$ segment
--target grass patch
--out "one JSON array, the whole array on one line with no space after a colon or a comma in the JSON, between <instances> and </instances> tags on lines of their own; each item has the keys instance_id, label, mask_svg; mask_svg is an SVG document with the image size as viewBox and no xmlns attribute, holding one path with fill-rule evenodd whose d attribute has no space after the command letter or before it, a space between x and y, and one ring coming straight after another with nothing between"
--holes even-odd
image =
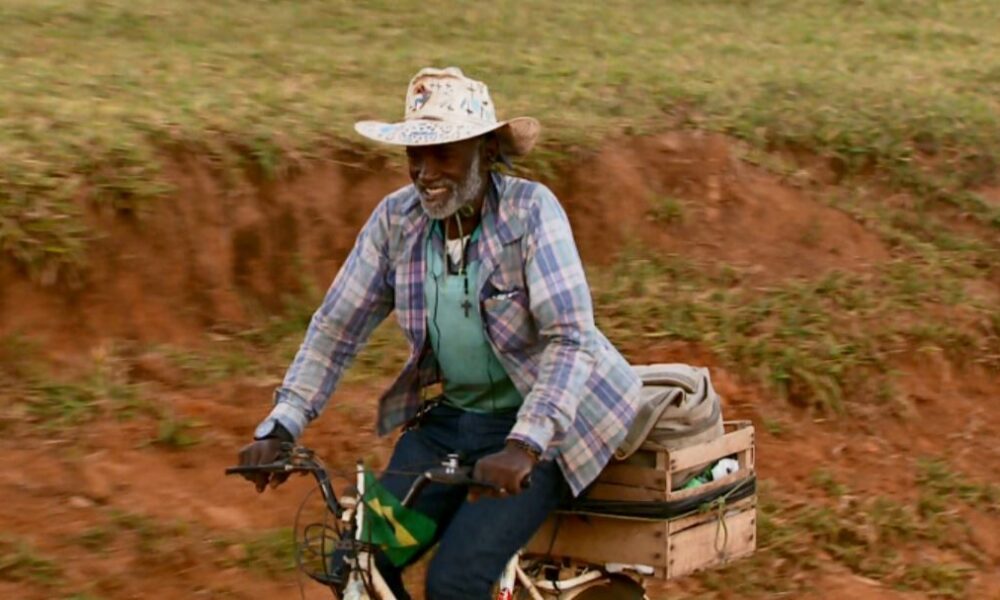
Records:
<instances>
[{"instance_id":1,"label":"grass patch","mask_svg":"<svg viewBox=\"0 0 1000 600\"><path fill-rule=\"evenodd\" d=\"M625 255L613 268L594 271L591 277L597 323L620 349L641 353L652 341L665 340L695 342L711 350L726 366L767 386L773 393L793 403L830 413L842 413L852 397L885 402L894 399L893 357L926 344L930 335L949 359L996 357L1000 338L990 331L992 309L962 297L963 279L939 251L930 250L930 259L898 260L883 266L873 275L857 275L833 271L809 280L795 280L760 288L743 285L744 276L734 268L697 264L672 256ZM925 311L955 304L967 318L939 326L928 325Z\"/></svg>"},{"instance_id":2,"label":"grass patch","mask_svg":"<svg viewBox=\"0 0 1000 600\"><path fill-rule=\"evenodd\" d=\"M238 343L223 341L214 343L211 347L196 350L162 346L152 349L153 352L162 353L168 362L179 370L184 384L195 387L211 385L234 377L260 375L260 362Z\"/></svg>"},{"instance_id":3,"label":"grass patch","mask_svg":"<svg viewBox=\"0 0 1000 600\"><path fill-rule=\"evenodd\" d=\"M964 598L976 566L980 566L981 558L969 545L969 529L960 516L954 512L926 515L920 502L908 502L885 497L856 495L829 473L821 471L814 474L814 484L829 495L832 503L795 501L783 495L772 481L761 481L758 510L758 550L752 557L725 568L696 576L708 590L725 594L801 596L810 590L811 572L819 568L824 561L833 560L857 574L900 589L924 591L935 597ZM959 561L929 563L921 557L942 552L959 556Z\"/></svg>"},{"instance_id":4,"label":"grass patch","mask_svg":"<svg viewBox=\"0 0 1000 600\"><path fill-rule=\"evenodd\" d=\"M530 165L542 174L570 148L591 147L616 132L641 133L666 126L665 113L681 114L684 125L725 131L766 147L812 148L831 158L843 172L883 169L902 185L961 200L959 191L991 179L1000 149L997 72L1000 48L992 18L995 8L988 0L907 3L815 1L789 12L780 2L701 2L615 1L591 5L533 0L464 6L460 12L444 1L390 3L305 0L295 3L224 0L207 5L184 0L167 4L145 0L75 3L58 0L9 0L0 7L0 53L5 65L0 93L0 249L44 281L65 278L80 267L91 233L83 223L77 201L82 195L130 215L141 214L148 202L169 193L160 158L175 149L211 157L222 174L247 168L279 178L301 160L358 142L349 129L356 118L399 116L404 84L420 66L456 64L489 82L505 115L533 113L546 125L544 142ZM929 164L939 176L919 178ZM531 39L531 45L510 45L511 39Z\"/></svg>"},{"instance_id":5,"label":"grass patch","mask_svg":"<svg viewBox=\"0 0 1000 600\"><path fill-rule=\"evenodd\" d=\"M244 568L263 573L273 577L295 569L295 542L291 528L282 528L256 534L243 542L244 553L238 563Z\"/></svg>"},{"instance_id":6,"label":"grass patch","mask_svg":"<svg viewBox=\"0 0 1000 600\"><path fill-rule=\"evenodd\" d=\"M655 198L649 212L649 216L654 222L664 224L682 223L684 220L684 203L679 199L669 196Z\"/></svg>"},{"instance_id":7,"label":"grass patch","mask_svg":"<svg viewBox=\"0 0 1000 600\"><path fill-rule=\"evenodd\" d=\"M811 477L813 484L819 487L825 491L827 495L836 498L844 496L847 492L847 487L837 482L832 473L824 469L819 469L813 473Z\"/></svg>"},{"instance_id":8,"label":"grass patch","mask_svg":"<svg viewBox=\"0 0 1000 600\"><path fill-rule=\"evenodd\" d=\"M136 548L143 557L148 560L155 560L157 554L161 552L161 547L176 539L181 538L188 533L188 525L182 522L164 523L144 514L114 509L110 511L110 528L115 531L122 532L131 532L135 537Z\"/></svg>"},{"instance_id":9,"label":"grass patch","mask_svg":"<svg viewBox=\"0 0 1000 600\"><path fill-rule=\"evenodd\" d=\"M9 404L14 417L21 417L47 428L54 429L86 423L103 414L125 420L152 409L143 397L142 387L129 380L126 363L112 348L100 347L93 352L83 370L74 374L66 374L67 368L48 363L31 343L17 336L0 339L0 355L8 358L0 368L0 393L14 401Z\"/></svg>"},{"instance_id":10,"label":"grass patch","mask_svg":"<svg viewBox=\"0 0 1000 600\"><path fill-rule=\"evenodd\" d=\"M776 437L781 437L787 435L789 428L787 424L782 420L771 418L762 418L762 425L769 434Z\"/></svg>"},{"instance_id":11,"label":"grass patch","mask_svg":"<svg viewBox=\"0 0 1000 600\"><path fill-rule=\"evenodd\" d=\"M62 577L62 571L56 562L39 553L32 545L23 540L8 536L1 536L0 541L0 580L18 582L28 582L47 587L57 585Z\"/></svg>"},{"instance_id":12,"label":"grass patch","mask_svg":"<svg viewBox=\"0 0 1000 600\"><path fill-rule=\"evenodd\" d=\"M943 458L923 458L918 461L917 484L921 491L919 506L922 514L929 516L954 511L956 504L961 503L974 508L996 512L1000 512L1000 485L993 483L973 483L952 469Z\"/></svg>"},{"instance_id":13,"label":"grass patch","mask_svg":"<svg viewBox=\"0 0 1000 600\"><path fill-rule=\"evenodd\" d=\"M107 549L109 543L114 540L116 533L114 529L106 526L94 526L86 530L79 535L75 540L83 547L92 551L102 551Z\"/></svg>"},{"instance_id":14,"label":"grass patch","mask_svg":"<svg viewBox=\"0 0 1000 600\"><path fill-rule=\"evenodd\" d=\"M702 343L713 350L725 362L748 375L756 376L776 393L792 402L833 412L843 411L844 390L852 385L864 386L887 371L884 358L869 338L845 325L846 317L837 315L844 304L863 306L870 300L857 296L858 289L846 276L834 275L818 282L797 282L759 292L732 286L730 281L706 276L704 270L678 259L631 259L624 259L615 270L595 283L595 303L599 325L620 348L634 349L657 339L672 339Z\"/></svg>"},{"instance_id":15,"label":"grass patch","mask_svg":"<svg viewBox=\"0 0 1000 600\"><path fill-rule=\"evenodd\" d=\"M924 591L930 593L932 597L961 599L967 597L966 589L973 576L973 570L967 566L951 564L927 563L920 563L907 566L897 585L903 589Z\"/></svg>"},{"instance_id":16,"label":"grass patch","mask_svg":"<svg viewBox=\"0 0 1000 600\"><path fill-rule=\"evenodd\" d=\"M156 436L152 439L151 443L159 447L177 450L185 449L198 444L200 440L195 430L202 425L189 419L168 414L163 414L158 424Z\"/></svg>"}]
</instances>

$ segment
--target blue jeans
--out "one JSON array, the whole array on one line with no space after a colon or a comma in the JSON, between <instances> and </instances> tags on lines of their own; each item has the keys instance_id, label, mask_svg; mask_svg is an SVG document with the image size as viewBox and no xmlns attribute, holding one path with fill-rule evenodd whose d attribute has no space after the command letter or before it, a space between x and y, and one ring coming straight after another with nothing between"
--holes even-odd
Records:
<instances>
[{"instance_id":1,"label":"blue jeans","mask_svg":"<svg viewBox=\"0 0 1000 600\"><path fill-rule=\"evenodd\" d=\"M467 488L429 483L413 506L437 522L436 540L439 546L428 568L426 579L426 600L489 600L493 586L509 559L529 540L545 519L571 492L557 464L543 460L532 471L530 487L519 494L502 498L482 498L474 502L467 501ZM425 414L417 426L404 433L396 445L390 462L380 482L398 498L403 498L416 477L415 473L437 465L450 453L458 453L463 463L470 463L503 449L506 437L516 420L516 413L484 414L470 412L444 405L438 405ZM410 599L402 584L402 570L380 555L376 559L377 567L399 600Z\"/></svg>"}]
</instances>

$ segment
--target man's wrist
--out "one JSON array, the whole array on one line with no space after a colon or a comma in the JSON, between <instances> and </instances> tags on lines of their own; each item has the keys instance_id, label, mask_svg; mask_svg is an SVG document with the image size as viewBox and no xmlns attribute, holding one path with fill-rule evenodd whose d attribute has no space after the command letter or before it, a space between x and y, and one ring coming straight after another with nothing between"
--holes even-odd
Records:
<instances>
[{"instance_id":1,"label":"man's wrist","mask_svg":"<svg viewBox=\"0 0 1000 600\"><path fill-rule=\"evenodd\" d=\"M254 438L257 440L277 439L282 442L292 443L295 441L294 437L278 420L273 421L271 430L262 436Z\"/></svg>"},{"instance_id":2,"label":"man's wrist","mask_svg":"<svg viewBox=\"0 0 1000 600\"><path fill-rule=\"evenodd\" d=\"M507 447L515 448L530 456L534 462L538 462L541 457L541 452L532 443L515 438L507 438L506 443Z\"/></svg>"},{"instance_id":3,"label":"man's wrist","mask_svg":"<svg viewBox=\"0 0 1000 600\"><path fill-rule=\"evenodd\" d=\"M555 427L552 419L544 416L519 416L507 437L508 441L514 439L530 444L538 453L544 453L549 446L554 437Z\"/></svg>"}]
</instances>

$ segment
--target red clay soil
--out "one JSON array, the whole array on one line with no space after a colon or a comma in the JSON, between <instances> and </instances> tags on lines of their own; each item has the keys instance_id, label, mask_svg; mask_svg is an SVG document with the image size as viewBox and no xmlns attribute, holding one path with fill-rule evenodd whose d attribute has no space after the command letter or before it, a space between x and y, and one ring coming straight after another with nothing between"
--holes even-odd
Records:
<instances>
[{"instance_id":1,"label":"red clay soil","mask_svg":"<svg viewBox=\"0 0 1000 600\"><path fill-rule=\"evenodd\" d=\"M64 589L84 589L99 598L159 598L170 600L195 596L231 598L296 597L295 574L282 571L271 577L237 566L247 553L244 543L255 531L288 526L311 482L298 478L281 488L257 496L246 482L221 475L264 410L271 384L229 382L212 388L166 392L159 399L179 414L207 424L197 432L202 441L192 449L170 450L148 445L158 426L152 419L95 424L67 439L48 439L29 429L3 438L0 449L11 468L0 471L0 518L4 533L29 541L41 555L57 557L65 571ZM810 478L820 466L861 495L913 500L913 457L927 452L952 457L956 468L968 473L982 473L983 464L1000 464L1000 455L991 433L1000 428L1000 418L987 407L993 390L961 381L952 396L925 390L917 419L882 418L859 428L845 424L813 422L763 398L752 386L743 386L725 370L715 367L713 371L729 418L752 418L758 425L758 461L761 479L775 481L783 495L805 503L822 500ZM346 474L359 456L384 464L392 441L373 436L374 400L384 381L344 387L336 397L337 405L308 431L303 442L317 450L338 471ZM809 576L821 578L810 598L843 598L848 591L855 599L921 598L920 594L897 592L830 564ZM977 547L991 566L1000 568L999 515L973 512ZM50 599L50 590L32 583L0 582L0 598ZM699 589L693 581L651 586L651 598L697 597ZM161 529L150 542L115 518L115 513L148 517ZM977 575L970 598L986 598L1000 581L987 570ZM775 437L759 424L765 419L785 421L787 432ZM111 532L96 548L81 542L92 531ZM674 352L654 351L638 360L674 359ZM310 583L306 598L325 598L323 590Z\"/></svg>"},{"instance_id":2,"label":"red clay soil","mask_svg":"<svg viewBox=\"0 0 1000 600\"><path fill-rule=\"evenodd\" d=\"M554 186L565 204L584 257L592 262L609 260L623 244L645 244L657 249L707 261L718 261L756 270L767 280L812 274L830 269L857 270L888 259L888 253L877 237L846 215L815 201L801 190L738 158L733 141L723 136L704 132L674 132L654 137L625 140L610 145L580 165ZM672 200L681 205L682 223L657 222L653 217L657 203Z\"/></svg>"},{"instance_id":3,"label":"red clay soil","mask_svg":"<svg viewBox=\"0 0 1000 600\"><path fill-rule=\"evenodd\" d=\"M128 220L91 209L90 224L101 235L94 241L82 283L72 289L42 287L26 280L8 264L0 263L0 336L20 332L45 341L48 347L88 345L101 338L183 343L197 341L206 329L240 327L264 311L279 309L284 298L310 284L325 290L373 207L384 195L406 183L405 176L378 161L332 160L315 164L307 171L279 184L253 177L225 187L209 165L195 157L174 157L165 169L176 190L169 199L151 203L144 213ZM584 259L590 264L610 262L627 242L697 259L750 267L763 281L812 274L832 268L859 270L889 257L876 236L841 212L815 201L802 191L735 157L732 143L722 136L696 132L675 132L656 137L619 142L586 159L552 184L570 217ZM651 215L654 205L667 197L682 203L684 223L656 222Z\"/></svg>"},{"instance_id":4,"label":"red clay soil","mask_svg":"<svg viewBox=\"0 0 1000 600\"><path fill-rule=\"evenodd\" d=\"M294 574L284 571L271 576L239 567L254 531L289 526L309 482L302 479L258 496L242 481L220 476L267 409L274 382L232 380L198 390L149 382L161 402L183 417L204 423L195 448L172 450L147 444L157 434L155 420L105 421L54 436L15 424L0 439L0 450L8 467L0 471L0 531L30 542L40 554L58 558L66 578L58 588L0 577L0 598L51 599L57 590L85 590L94 598L225 598L298 597ZM227 188L206 164L190 157L173 159L167 170L177 192L135 220L92 213L92 226L98 232L83 285L71 290L45 288L28 281L8 265L0 267L0 336L19 333L39 341L50 355L62 360L107 338L199 345L208 331L240 328L280 306L283 295L328 285L371 209L383 195L406 182L403 176L378 163L329 161L283 183L248 181ZM606 262L627 244L640 243L700 260L748 265L763 282L834 269L863 270L890 257L878 238L850 218L735 156L733 144L720 136L685 132L611 144L552 184L569 214L586 262ZM726 402L726 418L752 418L758 425L760 478L776 481L783 494L808 502L818 493L809 478L821 466L860 494L914 498L914 455L948 456L956 468L984 480L1000 466L995 374L907 366L904 418L875 414L863 422L815 422L733 376L694 346L675 344L652 347L630 359L636 362L677 360L713 366L714 378ZM374 401L384 380L339 390L334 407L310 429L303 441L345 472L359 456L384 461L392 443L373 434ZM816 573L814 599L922 598L922 594L895 592L830 564ZM971 598L1000 597L999 516L979 513L975 542L987 565L973 580ZM651 221L651 208L667 197L683 205L683 224ZM682 582L653 589L652 598L698 596L697 584ZM120 514L147 516L159 527L152 533ZM765 420L784 422L786 432L776 437L759 425ZM308 584L305 598L329 597L322 589Z\"/></svg>"}]
</instances>

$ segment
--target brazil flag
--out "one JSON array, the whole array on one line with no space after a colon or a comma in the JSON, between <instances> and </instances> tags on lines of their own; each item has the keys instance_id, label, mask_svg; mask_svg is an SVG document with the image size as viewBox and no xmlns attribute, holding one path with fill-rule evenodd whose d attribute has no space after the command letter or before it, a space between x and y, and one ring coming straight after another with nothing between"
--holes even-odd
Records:
<instances>
[{"instance_id":1,"label":"brazil flag","mask_svg":"<svg viewBox=\"0 0 1000 600\"><path fill-rule=\"evenodd\" d=\"M365 471L365 490L363 501L365 508L361 540L377 545L394 565L401 566L432 540L436 529L436 523L425 515L415 510L403 507L400 501L381 485L371 472Z\"/></svg>"}]
</instances>

